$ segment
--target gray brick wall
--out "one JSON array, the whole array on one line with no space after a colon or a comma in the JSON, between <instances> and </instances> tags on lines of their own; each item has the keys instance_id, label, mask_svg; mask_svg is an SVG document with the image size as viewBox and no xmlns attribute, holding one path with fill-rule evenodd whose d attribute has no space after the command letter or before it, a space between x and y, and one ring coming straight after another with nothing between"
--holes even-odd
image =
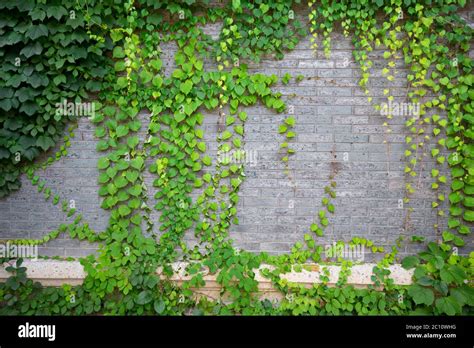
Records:
<instances>
[{"instance_id":1,"label":"gray brick wall","mask_svg":"<svg viewBox=\"0 0 474 348\"><path fill-rule=\"evenodd\" d=\"M391 134L385 134L385 118L370 105L358 84L360 72L352 57L351 39L335 33L332 40L333 45L331 59L326 59L321 52L315 55L310 48L309 37L303 39L293 52L288 52L283 60L263 59L260 64L249 63L249 71L253 73L303 75L304 79L297 83L293 78L288 85L278 84L273 90L281 92L286 103L294 107L296 136L291 145L296 151L288 163L293 180L288 179L278 150L283 138L276 130L288 114L275 114L259 104L245 109L249 117L245 129L245 149L257 152L257 164L246 168L246 180L241 189L238 210L240 225L231 227L230 234L237 247L245 250L284 253L291 249L292 244L303 239L321 206L321 199L330 176L336 167L337 198L333 200L337 213L329 217L330 223L324 237L317 239L323 245L338 240L348 241L353 237L367 238L389 249L400 235L423 235L429 240L438 240L441 234L435 231L433 224L445 226L446 221L438 219L431 207L435 194L430 188L430 171L434 164L429 154L420 162L421 174L415 183L417 190L410 203L402 209L398 207L398 200L403 198L406 178L403 172L406 130L404 117L395 117L390 121ZM95 151L94 127L84 117L80 122L69 155L40 174L51 188L65 199L74 199L78 210L95 230L103 230L107 225L109 213L101 209L98 194L96 162L100 154ZM21 190L0 201L0 238L39 238L67 220L59 208L44 202L42 195L23 177ZM374 61L370 83L370 90L375 102L383 102L383 88L390 87L395 100L402 101L405 94L407 69L400 60L395 80L389 83L380 73L384 65L383 50L375 50L370 56ZM41 254L79 257L94 252L94 246L63 236L41 248ZM217 113L206 114L204 127L208 150L216 156ZM172 73L175 46L170 44L163 48L163 57L166 74ZM422 245L409 243L400 250L402 255L416 252ZM220 29L219 25L210 25L204 29L215 37ZM406 230L405 218L408 206L414 208ZM184 237L190 245L195 243L192 231ZM472 237L462 252L474 250ZM147 186L152 188L153 175L146 174ZM142 118L146 130L147 112L143 110ZM151 216L157 221L160 213L156 212Z\"/></svg>"}]
</instances>

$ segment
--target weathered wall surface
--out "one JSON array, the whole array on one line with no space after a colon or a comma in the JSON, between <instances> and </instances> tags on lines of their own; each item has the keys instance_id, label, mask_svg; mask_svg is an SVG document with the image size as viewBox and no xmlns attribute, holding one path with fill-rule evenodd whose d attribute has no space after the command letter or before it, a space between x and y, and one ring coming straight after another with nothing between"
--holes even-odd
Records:
<instances>
[{"instance_id":1,"label":"weathered wall surface","mask_svg":"<svg viewBox=\"0 0 474 348\"><path fill-rule=\"evenodd\" d=\"M320 241L323 245L339 240L347 241L356 236L370 239L388 249L400 235L421 235L430 240L440 239L440 234L432 226L437 223L442 227L446 224L430 207L435 196L431 188L430 171L434 164L429 152L430 144L426 146L427 153L420 163L421 175L415 182L416 191L409 205L399 206L399 200L403 198L407 179L404 173L404 138L408 133L403 116L395 116L390 122L391 133L386 133L385 118L369 104L362 90L358 85L359 69L353 60L351 39L338 34L333 34L331 59L326 59L321 52L315 55L310 48L309 37L304 38L294 51L288 52L283 60L265 59L258 64L249 63L249 71L282 76L286 73L305 76L297 83L293 77L288 85L278 84L273 90L281 92L286 103L294 108L296 138L290 144L297 151L289 160L291 181L284 171L285 167L278 152L283 136L278 134L278 126L289 114L275 114L261 105L247 108L248 120L245 129L245 148L256 156L256 163L246 166L246 180L241 189L238 211L240 225L231 227L231 235L238 247L246 250L279 253L288 252L295 241L302 241L321 206L324 188L329 182L329 175L335 174L337 198L333 200L337 212L329 218L330 224ZM108 212L101 209L98 193L96 161L101 155L95 150L94 127L86 118L82 118L67 156L40 174L54 191L59 193L63 199L74 200L77 208L94 229L101 230L107 226ZM0 238L39 238L67 220L59 207L45 202L41 194L23 177L21 190L0 201ZM389 87L396 101L406 101L406 67L399 61L394 81L389 83L381 74L386 61L382 58L383 50L377 50L370 55L374 61L370 89L375 102L386 102L382 90ZM94 251L95 246L63 236L39 249L43 255L84 256ZM209 150L216 153L217 113L206 115L204 127ZM172 71L175 46L169 45L163 49L163 60L168 74ZM412 253L423 246L410 243L402 248L401 254ZM218 35L219 25L206 28L207 32ZM473 249L472 239L461 252L465 253ZM148 173L147 180L151 189L153 177ZM414 209L406 221L408 206ZM192 232L185 239L192 245ZM144 111L142 116L145 121L148 115ZM157 221L159 213L152 215Z\"/></svg>"}]
</instances>

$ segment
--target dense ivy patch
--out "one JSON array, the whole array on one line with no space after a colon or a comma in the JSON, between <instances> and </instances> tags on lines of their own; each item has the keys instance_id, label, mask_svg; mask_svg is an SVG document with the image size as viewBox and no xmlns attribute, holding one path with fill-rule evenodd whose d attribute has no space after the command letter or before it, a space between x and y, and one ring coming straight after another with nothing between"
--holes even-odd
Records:
<instances>
[{"instance_id":1,"label":"dense ivy patch","mask_svg":"<svg viewBox=\"0 0 474 348\"><path fill-rule=\"evenodd\" d=\"M1 125L0 142L0 198L20 187L19 177L22 167L30 163L42 153L53 147L63 134L66 125L72 117L58 113L56 105L64 100L79 102L87 98L87 91L91 92L100 90L102 81L107 73L107 68L110 64L105 53L112 49L110 37L100 41L91 40L91 32L100 33L104 25L113 21L112 9L100 4L85 11L77 7L77 1L30 1L8 1L0 3L0 54L3 63L0 72L1 83L0 92Z\"/></svg>"},{"instance_id":2,"label":"dense ivy patch","mask_svg":"<svg viewBox=\"0 0 474 348\"><path fill-rule=\"evenodd\" d=\"M282 59L284 51L291 50L306 31L295 15L293 1L231 1L223 8L207 8L205 3L193 1L167 2L140 1L83 4L10 3L11 14L3 14L2 54L10 56L27 48L31 76L41 66L39 76L49 83L27 87L31 80L11 64L2 70L6 84L0 105L4 111L2 131L10 141L2 142L5 166L4 194L15 188L20 166L11 161L18 150L30 161L52 145L68 120L51 115L53 101L86 97L85 90L96 91L94 123L98 151L104 152L98 164L102 208L111 211L109 225L104 232L93 232L66 200L62 202L63 210L75 218L72 224L63 224L39 241L21 240L15 243L42 244L62 234L100 244L99 255L80 259L87 273L83 286L46 288L27 279L20 261L8 268L13 277L0 286L1 314L224 314L305 314L316 315L367 314L472 314L474 291L468 279L473 279L474 254L467 258L453 251L453 246L463 246L462 236L471 233L473 186L472 62L468 55L472 32L456 14L463 1L367 1L325 1L309 4L309 27L315 43L321 34L325 53L330 56L330 34L339 22L345 34L352 35L355 47L354 56L362 71L360 85L369 93L370 51L383 43L388 64L383 73L391 82L400 53L410 67L408 99L422 103L421 116L406 122L413 135L407 138L407 176L417 177L417 164L428 140L440 137L432 155L440 165L446 162L452 167L449 227L441 233L444 241L427 243L427 251L403 259L404 268L416 268L412 287L394 286L387 267L394 262L404 240L400 239L373 270L373 285L361 290L345 284L353 263L341 260L342 271L336 288L330 286L322 248L317 242L335 211L332 201L337 195L337 171L330 174L320 210L302 242L297 242L289 255L273 256L236 250L228 236L229 227L238 223L236 206L239 200L238 191L245 178L245 167L227 156L209 157L204 139L202 110L219 110L219 154L231 154L244 147L246 118L245 107L259 102L274 111L290 114L278 130L286 137L281 146L288 173L295 120L278 94L271 90L279 77L248 73L245 63L249 59L257 61L266 53ZM282 279L282 273L306 268L308 259L322 263L322 283L309 289ZM255 270L264 264L262 272L285 296L279 305L259 298ZM223 300L196 299L192 290L204 286L203 272L215 273L222 288ZM169 77L164 76L160 44L171 41L177 42L176 68ZM60 201L36 174L37 165L28 164L23 167L30 181L55 205ZM170 281L175 261L187 261L190 280L179 286ZM223 21L220 39L215 41L202 31L201 24ZM143 127L140 116L142 109L151 114L144 141L137 134ZM185 232L192 230L201 243L190 249L183 240ZM155 236L150 211L160 210L160 236ZM386 251L366 239L354 238L351 244L363 244L376 252ZM21 98L33 105L36 121L26 117ZM66 17L70 10L82 15L74 28ZM60 50L56 47L73 41L72 36L81 35L79 45ZM147 187L143 177L146 170L154 175L153 188ZM448 180L434 172L434 189ZM18 148L22 135L32 139L24 150ZM429 108L447 112L447 118L427 113ZM440 194L432 206L444 215L438 204L446 199ZM408 203L414 188L408 183L404 202ZM452 151L448 159L438 154L444 146ZM148 196L152 191L157 202L152 208L148 204ZM23 99L23 83L33 99ZM215 68L205 69L204 61L214 63ZM159 266L165 279L155 275ZM71 127L65 146L74 133ZM193 202L190 193L200 193ZM426 97L428 89L437 97ZM42 49L31 51L38 42ZM283 84L293 77L283 76ZM387 89L387 100L394 100ZM31 35L43 39L31 41ZM16 23L22 20L23 30Z\"/></svg>"}]
</instances>

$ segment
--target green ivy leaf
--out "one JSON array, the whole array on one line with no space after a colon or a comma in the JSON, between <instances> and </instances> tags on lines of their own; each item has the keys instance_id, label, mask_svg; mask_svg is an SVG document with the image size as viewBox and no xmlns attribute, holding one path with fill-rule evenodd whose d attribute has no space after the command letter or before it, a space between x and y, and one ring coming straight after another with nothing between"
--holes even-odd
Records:
<instances>
[{"instance_id":1,"label":"green ivy leaf","mask_svg":"<svg viewBox=\"0 0 474 348\"><path fill-rule=\"evenodd\" d=\"M154 59L152 60L151 60L149 64L156 70L158 71L160 70L162 66L162 62L161 59Z\"/></svg>"},{"instance_id":2,"label":"green ivy leaf","mask_svg":"<svg viewBox=\"0 0 474 348\"><path fill-rule=\"evenodd\" d=\"M212 176L211 178L211 174L207 173L203 175L203 180L208 183L210 183Z\"/></svg>"},{"instance_id":3,"label":"green ivy leaf","mask_svg":"<svg viewBox=\"0 0 474 348\"><path fill-rule=\"evenodd\" d=\"M441 314L454 315L457 313L461 312L461 307L457 302L455 298L451 296L447 296L449 297L443 297L436 300L436 307L437 309Z\"/></svg>"},{"instance_id":4,"label":"green ivy leaf","mask_svg":"<svg viewBox=\"0 0 474 348\"><path fill-rule=\"evenodd\" d=\"M48 34L48 28L43 24L37 24L39 25L34 25L30 26L25 34L28 37L33 40L35 40L41 37L49 35Z\"/></svg>"},{"instance_id":5,"label":"green ivy leaf","mask_svg":"<svg viewBox=\"0 0 474 348\"><path fill-rule=\"evenodd\" d=\"M150 303L153 299L153 297L150 291L148 290L142 290L144 291L140 292L135 300L136 303L140 305L144 305Z\"/></svg>"},{"instance_id":6,"label":"green ivy leaf","mask_svg":"<svg viewBox=\"0 0 474 348\"><path fill-rule=\"evenodd\" d=\"M193 86L193 84L191 80L189 79L182 83L181 83L180 87L180 91L182 92L186 95L190 92Z\"/></svg>"},{"instance_id":7,"label":"green ivy leaf","mask_svg":"<svg viewBox=\"0 0 474 348\"><path fill-rule=\"evenodd\" d=\"M139 173L140 172L130 170L126 172L126 177L129 182L134 183L138 179Z\"/></svg>"},{"instance_id":8,"label":"green ivy leaf","mask_svg":"<svg viewBox=\"0 0 474 348\"><path fill-rule=\"evenodd\" d=\"M453 282L457 284L463 284L464 280L467 279L467 276L463 269L456 265L450 265L443 267L440 272L440 276L441 280L442 280L449 284L453 283Z\"/></svg>"},{"instance_id":9,"label":"green ivy leaf","mask_svg":"<svg viewBox=\"0 0 474 348\"><path fill-rule=\"evenodd\" d=\"M413 285L411 285L408 289L408 293L413 299L417 305L422 304L430 305L433 303L434 299L434 294L432 290L428 288L423 287L417 284Z\"/></svg>"},{"instance_id":10,"label":"green ivy leaf","mask_svg":"<svg viewBox=\"0 0 474 348\"><path fill-rule=\"evenodd\" d=\"M117 137L122 137L126 136L129 132L128 126L124 125L119 125L116 130L116 133Z\"/></svg>"},{"instance_id":11,"label":"green ivy leaf","mask_svg":"<svg viewBox=\"0 0 474 348\"><path fill-rule=\"evenodd\" d=\"M120 215L120 216L124 217L130 214L131 213L131 209L126 205L120 205L118 211Z\"/></svg>"},{"instance_id":12,"label":"green ivy leaf","mask_svg":"<svg viewBox=\"0 0 474 348\"><path fill-rule=\"evenodd\" d=\"M42 135L38 137L36 141L36 146L38 146L42 148L45 152L47 150L55 144L52 138Z\"/></svg>"},{"instance_id":13,"label":"green ivy leaf","mask_svg":"<svg viewBox=\"0 0 474 348\"><path fill-rule=\"evenodd\" d=\"M54 17L56 20L60 20L62 17L67 15L68 13L66 9L64 7L60 6L51 6L51 5L47 7L46 12L48 18Z\"/></svg>"},{"instance_id":14,"label":"green ivy leaf","mask_svg":"<svg viewBox=\"0 0 474 348\"><path fill-rule=\"evenodd\" d=\"M402 261L402 267L406 269L410 269L415 267L419 264L420 260L415 256L406 256Z\"/></svg>"},{"instance_id":15,"label":"green ivy leaf","mask_svg":"<svg viewBox=\"0 0 474 348\"><path fill-rule=\"evenodd\" d=\"M110 163L108 158L104 157L103 157L98 160L98 169L102 169L101 170L108 168L109 164Z\"/></svg>"},{"instance_id":16,"label":"green ivy leaf","mask_svg":"<svg viewBox=\"0 0 474 348\"><path fill-rule=\"evenodd\" d=\"M163 300L159 299L158 299L154 301L154 309L157 314L162 314L164 312L165 308L165 304Z\"/></svg>"},{"instance_id":17,"label":"green ivy leaf","mask_svg":"<svg viewBox=\"0 0 474 348\"><path fill-rule=\"evenodd\" d=\"M125 58L125 54L122 47L120 46L115 46L113 50L113 58L119 58L117 59Z\"/></svg>"},{"instance_id":18,"label":"green ivy leaf","mask_svg":"<svg viewBox=\"0 0 474 348\"><path fill-rule=\"evenodd\" d=\"M27 59L28 58L34 55L38 55L42 53L43 48L39 41L34 42L36 43L32 43L24 47L20 52L20 54L24 55Z\"/></svg>"},{"instance_id":19,"label":"green ivy leaf","mask_svg":"<svg viewBox=\"0 0 474 348\"><path fill-rule=\"evenodd\" d=\"M116 82L116 86L120 89L122 89L128 86L128 81L126 77L118 77L117 81Z\"/></svg>"},{"instance_id":20,"label":"green ivy leaf","mask_svg":"<svg viewBox=\"0 0 474 348\"><path fill-rule=\"evenodd\" d=\"M226 130L226 131L223 132L221 136L222 141L223 140L226 140L232 137L232 133Z\"/></svg>"},{"instance_id":21,"label":"green ivy leaf","mask_svg":"<svg viewBox=\"0 0 474 348\"><path fill-rule=\"evenodd\" d=\"M144 159L140 156L137 156L137 157L131 160L130 163L132 167L138 170L142 170L140 169L142 168L144 163Z\"/></svg>"},{"instance_id":22,"label":"green ivy leaf","mask_svg":"<svg viewBox=\"0 0 474 348\"><path fill-rule=\"evenodd\" d=\"M208 156L204 156L201 161L202 161L203 164L207 166L210 166L212 162L212 159Z\"/></svg>"},{"instance_id":23,"label":"green ivy leaf","mask_svg":"<svg viewBox=\"0 0 474 348\"><path fill-rule=\"evenodd\" d=\"M463 215L463 219L466 221L470 222L474 222L474 210L465 210L464 214Z\"/></svg>"},{"instance_id":24,"label":"green ivy leaf","mask_svg":"<svg viewBox=\"0 0 474 348\"><path fill-rule=\"evenodd\" d=\"M286 124L292 127L295 125L295 121L294 117L288 117L285 121Z\"/></svg>"},{"instance_id":25,"label":"green ivy leaf","mask_svg":"<svg viewBox=\"0 0 474 348\"><path fill-rule=\"evenodd\" d=\"M148 84L146 83L150 82L154 75L145 69L143 69L140 73L140 77L143 84Z\"/></svg>"},{"instance_id":26,"label":"green ivy leaf","mask_svg":"<svg viewBox=\"0 0 474 348\"><path fill-rule=\"evenodd\" d=\"M62 83L66 83L66 76L62 74L58 75L53 79L54 84L57 86L61 84Z\"/></svg>"}]
</instances>

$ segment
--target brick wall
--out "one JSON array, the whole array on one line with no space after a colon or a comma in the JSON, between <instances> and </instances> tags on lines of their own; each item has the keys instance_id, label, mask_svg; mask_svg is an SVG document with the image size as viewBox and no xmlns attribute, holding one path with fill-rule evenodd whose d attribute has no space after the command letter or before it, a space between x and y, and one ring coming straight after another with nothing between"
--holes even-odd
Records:
<instances>
[{"instance_id":1,"label":"brick wall","mask_svg":"<svg viewBox=\"0 0 474 348\"><path fill-rule=\"evenodd\" d=\"M266 251L272 253L285 253L291 249L292 244L303 239L321 206L324 187L329 184L329 175L335 174L337 198L333 200L337 212L329 217L330 223L323 238L318 239L322 245L339 240L347 241L356 236L370 239L388 249L400 235L423 235L429 240L440 239L440 232L435 231L433 224L445 225L447 221L438 219L430 205L436 194L430 189L430 171L434 164L429 152L432 145L426 144L427 154L420 163L421 175L414 183L417 190L409 205L399 207L399 200L403 198L407 179L403 172L406 129L403 116L394 116L390 123L391 134L386 134L385 118L369 104L362 90L358 87L359 69L353 60L351 39L336 33L332 38L332 53L330 59L326 59L321 52L315 55L310 48L309 37L304 38L294 50L286 54L283 60L263 59L260 64L249 63L249 71L253 73L303 75L304 79L297 83L293 77L288 85L278 84L273 90L281 92L286 103L294 108L296 138L290 144L297 151L289 160L291 181L284 172L285 166L278 151L283 138L276 129L289 114L276 114L259 104L245 109L249 117L245 129L245 148L257 155L257 162L245 169L246 180L241 188L238 210L240 225L231 227L230 234L239 248L252 251ZM67 200L74 199L77 209L95 230L103 230L107 225L109 213L101 209L98 193L96 161L101 155L95 151L94 128L87 119L82 118L67 156L40 174L51 188ZM59 207L45 202L41 194L23 177L21 190L0 201L0 238L39 238L67 220ZM371 55L374 64L369 85L374 102L385 102L382 89L390 87L396 101L405 101L407 71L402 61L398 61L395 81L389 82L380 75L386 61L382 58L383 50L376 50ZM42 254L79 257L93 252L95 246L63 236L39 249ZM217 112L206 114L204 127L208 150L216 156ZM169 43L163 50L163 58L166 74L172 73L175 46ZM401 249L401 254L409 254L423 248L420 244L409 243ZM209 25L204 30L217 38L220 25ZM471 237L462 253L473 251L473 241ZM192 231L184 237L191 246L195 242ZM405 219L408 207L414 208L407 225ZM147 120L147 110L141 114L145 131ZM147 183L150 188L154 176L147 174ZM160 213L153 213L156 222Z\"/></svg>"}]
</instances>

